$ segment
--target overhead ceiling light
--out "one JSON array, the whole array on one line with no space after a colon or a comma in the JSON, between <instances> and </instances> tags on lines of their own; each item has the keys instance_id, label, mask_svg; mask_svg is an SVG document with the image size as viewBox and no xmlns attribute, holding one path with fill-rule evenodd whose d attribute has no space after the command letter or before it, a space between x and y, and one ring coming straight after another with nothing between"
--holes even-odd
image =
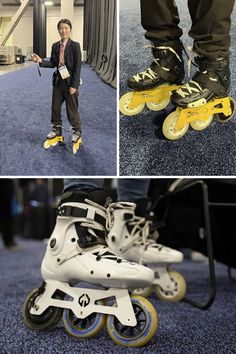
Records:
<instances>
[{"instance_id":1,"label":"overhead ceiling light","mask_svg":"<svg viewBox=\"0 0 236 354\"><path fill-rule=\"evenodd\" d=\"M48 6L52 6L53 5L53 1L45 1L45 5Z\"/></svg>"}]
</instances>

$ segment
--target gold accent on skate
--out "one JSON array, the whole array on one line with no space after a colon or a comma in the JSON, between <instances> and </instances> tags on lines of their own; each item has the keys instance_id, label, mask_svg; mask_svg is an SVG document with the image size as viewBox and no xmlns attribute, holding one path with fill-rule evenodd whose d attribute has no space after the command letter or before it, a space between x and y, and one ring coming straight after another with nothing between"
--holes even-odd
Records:
<instances>
[{"instance_id":1,"label":"gold accent on skate","mask_svg":"<svg viewBox=\"0 0 236 354\"><path fill-rule=\"evenodd\" d=\"M79 149L81 144L82 144L82 137L80 138L79 139L76 143L73 143L73 154L76 154Z\"/></svg>"},{"instance_id":2,"label":"gold accent on skate","mask_svg":"<svg viewBox=\"0 0 236 354\"><path fill-rule=\"evenodd\" d=\"M169 104L170 100L171 92L178 89L181 86L177 85L161 85L152 89L141 91L132 91L125 94L120 98L119 104L119 108L121 113L128 116L132 116L137 114L141 112L144 108L146 103L148 108L154 111L158 111L163 109Z\"/></svg>"},{"instance_id":3,"label":"gold accent on skate","mask_svg":"<svg viewBox=\"0 0 236 354\"><path fill-rule=\"evenodd\" d=\"M43 147L46 149L51 148L49 147L55 146L59 143L63 143L64 141L64 137L62 136L55 136L54 138L50 139L48 139L44 142Z\"/></svg>"},{"instance_id":4,"label":"gold accent on skate","mask_svg":"<svg viewBox=\"0 0 236 354\"><path fill-rule=\"evenodd\" d=\"M235 103L232 97L225 97L223 98L216 98L204 105L199 107L186 108L182 108L178 107L175 111L168 115L163 124L162 130L165 137L170 140L176 140L182 137L187 131L189 127L189 123L194 130L202 130L206 128L211 122L215 115L216 120L223 123L229 120L233 115L235 108Z\"/></svg>"}]
</instances>

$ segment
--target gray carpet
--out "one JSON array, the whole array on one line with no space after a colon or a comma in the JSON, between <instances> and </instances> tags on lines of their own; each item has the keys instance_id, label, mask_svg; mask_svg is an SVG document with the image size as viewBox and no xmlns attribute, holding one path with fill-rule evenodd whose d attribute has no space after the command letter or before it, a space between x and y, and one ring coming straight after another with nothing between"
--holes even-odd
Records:
<instances>
[{"instance_id":1,"label":"gray carpet","mask_svg":"<svg viewBox=\"0 0 236 354\"><path fill-rule=\"evenodd\" d=\"M23 249L19 252L6 251L0 243L0 281L1 285L0 298L0 354L32 354L45 353L49 354L76 353L90 354L95 353L133 353L194 354L212 353L217 354L231 354L236 353L236 295L236 284L231 282L227 277L226 266L216 263L216 269L218 286L216 299L212 307L206 311L196 309L185 303L174 304L157 301L154 296L150 299L158 312L159 326L156 334L146 348L130 349L116 346L110 338L105 328L95 339L77 341L66 333L61 322L51 332L37 333L29 330L24 324L22 318L22 306L25 296L34 288L41 285L40 266L46 245L39 241L25 240L19 241ZM207 280L208 273L205 265L186 261L177 268L187 280L189 296L199 301L206 300L208 291Z\"/></svg>"},{"instance_id":2,"label":"gray carpet","mask_svg":"<svg viewBox=\"0 0 236 354\"><path fill-rule=\"evenodd\" d=\"M224 125L214 122L205 130L201 132L197 132L190 129L185 136L178 141L172 142L165 140L161 131L163 121L170 111L171 107L167 109L159 112L150 111L146 109L137 116L129 117L121 115L120 122L120 175L163 175L236 175L236 121L235 116L231 121ZM135 73L148 67L152 60L150 53L150 49L143 48L144 45L149 43L144 39L144 31L141 26L140 21L139 0L120 0L120 96L127 91L126 80ZM184 35L182 39L186 46L191 45L191 41L187 35L188 30L190 27L190 18L188 12L186 0L176 0L179 9L181 20L181 25L184 30ZM234 62L236 57L235 37L236 33L235 10L232 16L232 54L231 59L232 75L231 96L235 96L235 91L236 79Z\"/></svg>"}]
</instances>

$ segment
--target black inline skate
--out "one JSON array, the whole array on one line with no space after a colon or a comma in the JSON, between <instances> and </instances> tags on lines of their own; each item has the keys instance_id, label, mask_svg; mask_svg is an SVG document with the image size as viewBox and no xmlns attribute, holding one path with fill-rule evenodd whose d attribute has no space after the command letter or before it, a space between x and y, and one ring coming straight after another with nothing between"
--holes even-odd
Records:
<instances>
[{"instance_id":1,"label":"black inline skate","mask_svg":"<svg viewBox=\"0 0 236 354\"><path fill-rule=\"evenodd\" d=\"M155 59L147 70L138 73L129 79L127 82L128 87L134 91L127 93L120 98L120 111L125 115L131 116L140 113L143 109L146 103L148 108L155 111L163 109L169 104L170 100L171 91L178 89L181 84L184 77L184 64L182 56L182 43L178 40L172 40L174 41L162 42L157 42L152 46L152 52Z\"/></svg>"},{"instance_id":2,"label":"black inline skate","mask_svg":"<svg viewBox=\"0 0 236 354\"><path fill-rule=\"evenodd\" d=\"M76 154L79 149L81 144L82 144L82 138L81 131L74 128L72 128L72 139L73 149L73 153Z\"/></svg>"},{"instance_id":3,"label":"black inline skate","mask_svg":"<svg viewBox=\"0 0 236 354\"><path fill-rule=\"evenodd\" d=\"M48 133L47 137L43 145L45 149L49 149L50 147L55 146L58 144L63 144L64 142L64 138L62 135L62 126L58 125L52 125L52 131Z\"/></svg>"},{"instance_id":4,"label":"black inline skate","mask_svg":"<svg viewBox=\"0 0 236 354\"><path fill-rule=\"evenodd\" d=\"M228 121L233 115L235 107L235 103L233 99L228 96L230 85L230 77L229 58L227 57L216 60L211 60L204 57L196 57L195 62L198 68L198 70L190 81L177 90L172 93L171 102L178 108L166 118L163 125L163 133L165 137L171 140L176 140L182 137L188 129L190 124L194 130L202 130L209 126L215 116L218 122L223 123Z\"/></svg>"}]
</instances>

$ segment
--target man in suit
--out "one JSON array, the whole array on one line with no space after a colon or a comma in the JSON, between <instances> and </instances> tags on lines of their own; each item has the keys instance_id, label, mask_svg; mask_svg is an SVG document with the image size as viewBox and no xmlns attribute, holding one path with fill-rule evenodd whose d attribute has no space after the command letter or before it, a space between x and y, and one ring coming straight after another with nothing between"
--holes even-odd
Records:
<instances>
[{"instance_id":1,"label":"man in suit","mask_svg":"<svg viewBox=\"0 0 236 354\"><path fill-rule=\"evenodd\" d=\"M57 68L53 75L52 113L51 119L53 130L47 135L47 139L53 139L58 136L62 136L62 130L61 107L65 100L68 119L72 127L72 140L75 144L81 137L81 127L80 118L78 110L78 89L80 81L81 61L81 55L80 44L70 39L70 35L72 28L71 22L67 19L63 19L58 22L57 28L62 39L52 45L51 56L49 61L41 58L37 55L33 53L32 59L42 67L49 68Z\"/></svg>"}]
</instances>

